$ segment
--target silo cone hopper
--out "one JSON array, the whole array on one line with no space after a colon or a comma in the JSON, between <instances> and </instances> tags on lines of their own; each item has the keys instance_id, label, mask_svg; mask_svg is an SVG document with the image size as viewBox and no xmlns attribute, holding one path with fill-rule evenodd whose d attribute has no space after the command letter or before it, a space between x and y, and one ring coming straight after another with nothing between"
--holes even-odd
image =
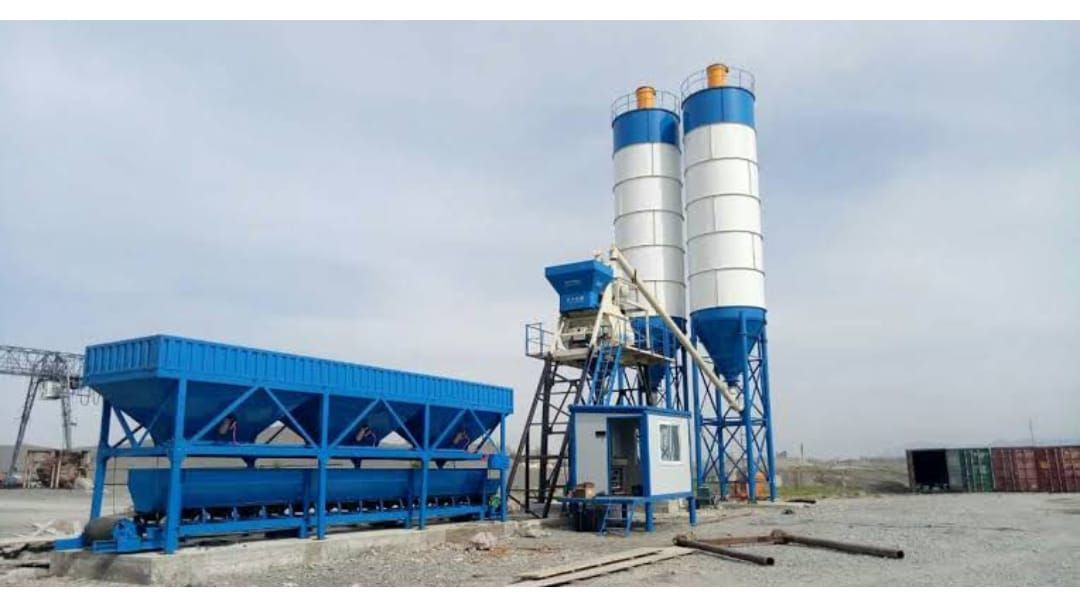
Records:
<instances>
[{"instance_id":1,"label":"silo cone hopper","mask_svg":"<svg viewBox=\"0 0 1080 600\"><path fill-rule=\"evenodd\" d=\"M742 374L750 353L760 336L765 323L765 310L757 307L718 307L696 311L690 317L694 333L706 350L714 365L715 372L729 383L737 383Z\"/></svg>"}]
</instances>

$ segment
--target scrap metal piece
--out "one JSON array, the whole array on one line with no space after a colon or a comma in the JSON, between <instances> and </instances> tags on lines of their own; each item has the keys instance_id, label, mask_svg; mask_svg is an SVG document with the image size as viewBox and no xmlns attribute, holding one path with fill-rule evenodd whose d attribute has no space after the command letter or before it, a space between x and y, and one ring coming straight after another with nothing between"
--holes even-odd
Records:
<instances>
[{"instance_id":1,"label":"scrap metal piece","mask_svg":"<svg viewBox=\"0 0 1080 600\"><path fill-rule=\"evenodd\" d=\"M673 539L676 545L706 552L720 556L748 562L763 566L771 566L775 564L774 558L770 556L760 556L733 550L723 546L690 539L689 537L680 535Z\"/></svg>"},{"instance_id":2,"label":"scrap metal piece","mask_svg":"<svg viewBox=\"0 0 1080 600\"><path fill-rule=\"evenodd\" d=\"M777 539L778 543L795 544L812 547L821 547L849 553L871 555L886 558L900 559L904 558L904 552L900 549L871 546L803 536L792 535L778 529L771 532L771 536Z\"/></svg>"}]
</instances>

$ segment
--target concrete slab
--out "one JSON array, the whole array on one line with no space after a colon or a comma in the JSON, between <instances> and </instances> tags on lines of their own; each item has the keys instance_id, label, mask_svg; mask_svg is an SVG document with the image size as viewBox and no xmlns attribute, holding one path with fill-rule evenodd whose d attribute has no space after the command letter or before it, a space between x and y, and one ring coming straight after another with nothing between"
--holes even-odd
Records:
<instances>
[{"instance_id":1,"label":"concrete slab","mask_svg":"<svg viewBox=\"0 0 1080 600\"><path fill-rule=\"evenodd\" d=\"M181 548L176 554L149 553L106 555L85 551L51 552L49 569L50 575L142 585L182 586L195 585L213 585L221 576L299 566L354 557L374 547L410 547L419 549L445 543L464 543L477 533L485 531L498 535L510 535L519 525L514 522L471 522L466 523L429 525L425 530L409 529L390 529L331 533L323 540L293 538L272 540L245 541L227 545Z\"/></svg>"}]
</instances>

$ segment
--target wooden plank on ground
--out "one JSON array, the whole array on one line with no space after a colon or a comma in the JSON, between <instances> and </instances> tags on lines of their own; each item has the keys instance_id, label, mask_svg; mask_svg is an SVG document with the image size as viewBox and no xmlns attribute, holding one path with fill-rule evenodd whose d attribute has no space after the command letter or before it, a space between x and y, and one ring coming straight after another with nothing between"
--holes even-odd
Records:
<instances>
[{"instance_id":1,"label":"wooden plank on ground","mask_svg":"<svg viewBox=\"0 0 1080 600\"><path fill-rule=\"evenodd\" d=\"M517 575L521 579L542 579L577 571L596 567L615 562L622 561L656 553L664 549L664 547L643 547L627 551L608 554L599 557L573 563L569 563Z\"/></svg>"},{"instance_id":2,"label":"wooden plank on ground","mask_svg":"<svg viewBox=\"0 0 1080 600\"><path fill-rule=\"evenodd\" d=\"M521 587L551 587L612 573L693 553L695 549L677 547L662 548L653 553L585 569L541 579L530 579L517 582L512 586Z\"/></svg>"}]
</instances>

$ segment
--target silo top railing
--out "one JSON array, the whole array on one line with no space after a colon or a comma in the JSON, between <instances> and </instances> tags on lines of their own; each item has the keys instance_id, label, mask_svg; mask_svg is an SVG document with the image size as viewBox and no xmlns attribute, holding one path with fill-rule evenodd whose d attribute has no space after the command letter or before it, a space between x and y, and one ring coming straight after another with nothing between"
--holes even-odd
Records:
<instances>
[{"instance_id":1,"label":"silo top railing","mask_svg":"<svg viewBox=\"0 0 1080 600\"><path fill-rule=\"evenodd\" d=\"M638 109L637 100L637 96L636 91L617 98L611 105L611 120L613 121L623 114ZM655 103L651 108L666 110L678 115L679 99L677 95L671 92L657 89L655 92Z\"/></svg>"},{"instance_id":2,"label":"silo top railing","mask_svg":"<svg viewBox=\"0 0 1080 600\"><path fill-rule=\"evenodd\" d=\"M742 69L729 66L725 84L719 87L733 87L745 89L754 94L755 90L755 79L752 73ZM697 92L709 87L707 69L703 69L693 73L682 82L680 89L682 101Z\"/></svg>"}]
</instances>

